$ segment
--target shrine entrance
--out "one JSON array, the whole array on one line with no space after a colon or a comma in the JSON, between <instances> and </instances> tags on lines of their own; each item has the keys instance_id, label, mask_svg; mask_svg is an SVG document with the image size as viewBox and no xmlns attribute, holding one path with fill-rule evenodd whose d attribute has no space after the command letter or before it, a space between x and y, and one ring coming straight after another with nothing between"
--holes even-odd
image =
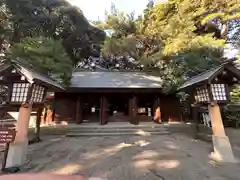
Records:
<instances>
[{"instance_id":1,"label":"shrine entrance","mask_svg":"<svg viewBox=\"0 0 240 180\"><path fill-rule=\"evenodd\" d=\"M129 121L128 115L129 115L128 109L129 107L129 100L130 96L129 94L121 93L112 93L107 95L108 105L109 122L114 122Z\"/></svg>"},{"instance_id":2,"label":"shrine entrance","mask_svg":"<svg viewBox=\"0 0 240 180\"><path fill-rule=\"evenodd\" d=\"M82 122L84 123L99 122L100 110L100 95L96 93L97 94L90 94L92 95L86 94L81 98L82 102L82 106L77 108L82 108Z\"/></svg>"},{"instance_id":3,"label":"shrine entrance","mask_svg":"<svg viewBox=\"0 0 240 180\"><path fill-rule=\"evenodd\" d=\"M154 97L154 96L150 94L146 94L141 96L140 97L139 95L137 104L138 106L138 113L139 121L142 122L149 122L153 121L156 109L154 106L155 104L154 100L158 99Z\"/></svg>"}]
</instances>

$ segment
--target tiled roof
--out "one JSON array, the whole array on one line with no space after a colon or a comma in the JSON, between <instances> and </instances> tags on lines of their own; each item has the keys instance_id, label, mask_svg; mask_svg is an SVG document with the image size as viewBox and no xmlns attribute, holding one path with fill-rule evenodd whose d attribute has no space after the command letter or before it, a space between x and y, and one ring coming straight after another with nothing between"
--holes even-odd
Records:
<instances>
[{"instance_id":1,"label":"tiled roof","mask_svg":"<svg viewBox=\"0 0 240 180\"><path fill-rule=\"evenodd\" d=\"M218 66L218 67L211 69L205 72L195 76L187 80L179 89L183 89L192 85L200 83L209 79L210 78L216 73L220 70L221 70L222 66Z\"/></svg>"},{"instance_id":2,"label":"tiled roof","mask_svg":"<svg viewBox=\"0 0 240 180\"><path fill-rule=\"evenodd\" d=\"M226 62L221 65L214 68L208 70L187 80L179 89L179 90L184 89L191 86L195 86L199 84L207 81L215 77L224 70L229 71L227 72L232 72L239 80L240 78L240 71L235 62L234 63L230 62Z\"/></svg>"},{"instance_id":3,"label":"tiled roof","mask_svg":"<svg viewBox=\"0 0 240 180\"><path fill-rule=\"evenodd\" d=\"M16 70L17 72L26 77L27 80L31 83L37 81L43 84L49 88L55 90L63 90L64 88L58 83L54 80L48 76L39 72L36 70L32 68L31 68L24 64L17 61L12 61L12 63L10 64L4 64L0 67L0 71L7 69L7 67L13 66Z\"/></svg>"},{"instance_id":4,"label":"tiled roof","mask_svg":"<svg viewBox=\"0 0 240 180\"><path fill-rule=\"evenodd\" d=\"M76 88L162 88L162 80L160 77L149 75L143 72L129 72L113 71L115 72L110 71L94 72L84 71L82 72L74 72L72 76L71 82L71 86L69 87Z\"/></svg>"}]
</instances>

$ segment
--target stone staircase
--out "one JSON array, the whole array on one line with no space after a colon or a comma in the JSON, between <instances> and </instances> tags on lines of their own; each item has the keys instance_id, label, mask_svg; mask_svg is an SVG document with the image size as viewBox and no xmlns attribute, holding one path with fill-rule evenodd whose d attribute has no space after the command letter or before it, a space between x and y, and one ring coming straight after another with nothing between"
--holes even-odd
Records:
<instances>
[{"instance_id":1,"label":"stone staircase","mask_svg":"<svg viewBox=\"0 0 240 180\"><path fill-rule=\"evenodd\" d=\"M113 122L103 126L90 124L88 125L73 125L69 127L68 132L66 135L68 137L92 136L129 136L127 135L136 136L142 136L161 135L165 135L171 133L163 126L165 125L160 125L152 123L148 123L147 125L133 125L126 122L119 123L115 122Z\"/></svg>"},{"instance_id":2,"label":"stone staircase","mask_svg":"<svg viewBox=\"0 0 240 180\"><path fill-rule=\"evenodd\" d=\"M121 122L128 121L129 117L124 115L124 113L120 112L118 112L114 114L113 115L112 117L111 115L108 121L111 122Z\"/></svg>"}]
</instances>

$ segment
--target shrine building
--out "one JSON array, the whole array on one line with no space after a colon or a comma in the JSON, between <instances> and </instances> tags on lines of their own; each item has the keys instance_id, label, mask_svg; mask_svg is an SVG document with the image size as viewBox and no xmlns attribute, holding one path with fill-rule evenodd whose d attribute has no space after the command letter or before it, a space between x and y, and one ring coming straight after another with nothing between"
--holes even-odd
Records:
<instances>
[{"instance_id":1,"label":"shrine building","mask_svg":"<svg viewBox=\"0 0 240 180\"><path fill-rule=\"evenodd\" d=\"M163 80L159 77L140 71L132 71L108 70L104 69L91 71L79 69L72 74L71 85L64 91L55 93L55 121L65 121L69 123L75 123L79 124L84 123L90 123L94 122L103 125L108 123L121 122L129 122L136 125L142 122L155 122L168 122L177 122L181 121L180 103L175 94L169 95L164 94L162 90Z\"/></svg>"}]
</instances>

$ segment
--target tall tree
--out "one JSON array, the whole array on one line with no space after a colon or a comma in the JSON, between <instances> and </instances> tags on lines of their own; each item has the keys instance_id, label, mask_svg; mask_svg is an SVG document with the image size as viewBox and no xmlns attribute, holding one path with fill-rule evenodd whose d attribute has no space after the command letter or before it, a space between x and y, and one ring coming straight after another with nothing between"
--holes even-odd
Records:
<instances>
[{"instance_id":1,"label":"tall tree","mask_svg":"<svg viewBox=\"0 0 240 180\"><path fill-rule=\"evenodd\" d=\"M7 20L10 20L12 24L13 33L11 38L12 42L20 42L22 38L36 36L42 36L51 37L55 39L60 39L62 42L64 47L71 58L74 64L75 64L83 58L89 57L90 55L95 54L95 47L99 46L105 37L105 33L97 28L91 26L84 16L82 12L79 8L73 6L65 0L21 0L17 1L13 0L9 0L5 2L5 6L8 10L11 17Z\"/></svg>"},{"instance_id":2,"label":"tall tree","mask_svg":"<svg viewBox=\"0 0 240 180\"><path fill-rule=\"evenodd\" d=\"M18 43L13 44L10 54L10 58L20 58L19 60L29 64L30 65L36 68L42 72L46 74L53 74L56 79L61 80L64 84L68 84L71 77L73 67L72 62L61 43L61 41L50 38L41 37L38 37L34 38L27 38L23 39Z\"/></svg>"},{"instance_id":3,"label":"tall tree","mask_svg":"<svg viewBox=\"0 0 240 180\"><path fill-rule=\"evenodd\" d=\"M102 55L111 61L111 66L115 65L112 62L120 61L117 63L120 64L121 68L136 68L140 64L138 60L143 59L142 57L148 56L158 51L161 45L160 41L156 38L148 36L144 36L141 32L142 24L142 18L140 15L136 20L134 13L125 14L124 12L118 11L116 7L112 5L114 12L113 10L109 13L106 12L106 18L105 22L97 22L98 27L105 29L111 29L111 37L106 38L104 45L102 47ZM151 8L153 5L150 0L148 7Z\"/></svg>"},{"instance_id":4,"label":"tall tree","mask_svg":"<svg viewBox=\"0 0 240 180\"><path fill-rule=\"evenodd\" d=\"M103 54L115 56L131 56L140 63L145 64L145 68L150 68L159 74L166 82L166 90L168 91L177 87L179 83L185 79L199 73L220 63L223 55L224 46L226 42L223 30L226 23L222 23L219 19L213 18L218 16L229 15L227 12L238 12L236 2L236 0L218 2L217 0L210 2L203 0L170 0L167 2L154 4L150 0L144 11L143 16L139 16L137 19L131 18L127 15L118 11L114 13L107 14L105 23L101 21L101 27L114 30L112 36L106 40L102 50ZM228 16L228 19L235 20L237 15L235 13L234 18ZM223 28L220 28L221 24Z\"/></svg>"},{"instance_id":5,"label":"tall tree","mask_svg":"<svg viewBox=\"0 0 240 180\"><path fill-rule=\"evenodd\" d=\"M8 10L7 8L4 0L0 0L0 55L1 53L0 59L3 55L4 57L5 50L6 52L6 47L8 43L7 42L9 39L11 32L11 24L10 19L11 15Z\"/></svg>"},{"instance_id":6,"label":"tall tree","mask_svg":"<svg viewBox=\"0 0 240 180\"><path fill-rule=\"evenodd\" d=\"M149 57L145 60L148 64L153 60L161 70L160 75L167 80L166 81L170 86L166 85L166 87L175 87L183 80L199 73L206 69L210 68L219 63L223 53L223 48L226 40L219 39L218 35L219 31L215 26L211 26L208 24L200 24L204 17L203 14L208 12L211 9L222 10L224 6L220 5L215 2L208 2L201 0L198 1L194 0L169 0L168 2L156 4L148 13L148 16L143 19L144 26L142 33L146 36L156 37L160 39L163 45L161 53L159 52L155 55ZM224 8L227 9L229 5Z\"/></svg>"}]
</instances>

